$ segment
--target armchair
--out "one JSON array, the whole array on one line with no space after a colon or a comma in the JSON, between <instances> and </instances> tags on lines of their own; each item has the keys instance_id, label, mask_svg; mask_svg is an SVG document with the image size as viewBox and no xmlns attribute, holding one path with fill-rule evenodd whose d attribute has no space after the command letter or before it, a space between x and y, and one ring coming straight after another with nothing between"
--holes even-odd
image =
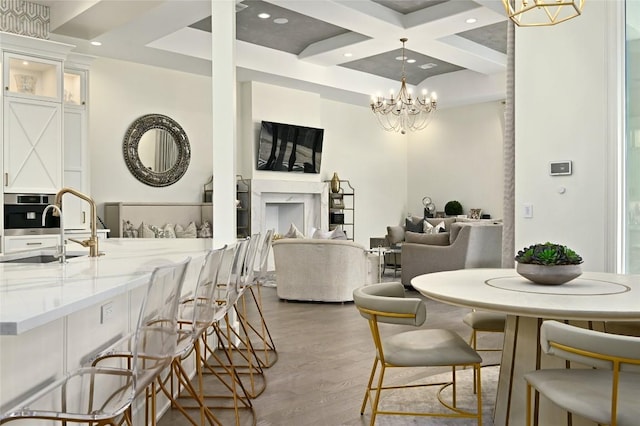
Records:
<instances>
[{"instance_id":1,"label":"armchair","mask_svg":"<svg viewBox=\"0 0 640 426\"><path fill-rule=\"evenodd\" d=\"M401 280L404 286L410 286L412 278L427 273L469 268L478 268L501 267L502 235L502 223L487 223L457 222L452 224L448 242L445 234L415 234L407 231L402 248L402 267Z\"/></svg>"}]
</instances>

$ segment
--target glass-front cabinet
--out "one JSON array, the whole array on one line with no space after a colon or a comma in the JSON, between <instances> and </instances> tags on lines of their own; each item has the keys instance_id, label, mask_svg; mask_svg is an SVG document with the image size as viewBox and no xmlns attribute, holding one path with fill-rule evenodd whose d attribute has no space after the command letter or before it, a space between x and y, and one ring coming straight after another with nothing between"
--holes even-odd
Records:
<instances>
[{"instance_id":1,"label":"glass-front cabinet","mask_svg":"<svg viewBox=\"0 0 640 426\"><path fill-rule=\"evenodd\" d=\"M65 69L64 74L63 96L63 100L65 107L84 107L86 104L86 72L82 70L77 70Z\"/></svg>"},{"instance_id":2,"label":"glass-front cabinet","mask_svg":"<svg viewBox=\"0 0 640 426\"><path fill-rule=\"evenodd\" d=\"M60 101L62 96L62 83L61 79L62 71L62 61L46 59L14 53L5 52L3 60L5 65L4 70L5 94L8 96L13 96L45 100Z\"/></svg>"}]
</instances>

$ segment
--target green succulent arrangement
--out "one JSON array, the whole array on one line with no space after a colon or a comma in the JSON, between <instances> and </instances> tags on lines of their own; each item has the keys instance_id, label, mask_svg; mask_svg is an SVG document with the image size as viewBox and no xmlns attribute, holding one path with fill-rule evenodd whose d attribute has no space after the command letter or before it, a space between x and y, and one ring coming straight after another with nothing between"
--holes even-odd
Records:
<instances>
[{"instance_id":1,"label":"green succulent arrangement","mask_svg":"<svg viewBox=\"0 0 640 426\"><path fill-rule=\"evenodd\" d=\"M528 264L551 265L575 265L583 263L582 257L572 250L564 245L547 242L532 245L519 251L514 259L519 263Z\"/></svg>"},{"instance_id":2,"label":"green succulent arrangement","mask_svg":"<svg viewBox=\"0 0 640 426\"><path fill-rule=\"evenodd\" d=\"M463 213L463 208L460 202L456 201L457 200L453 200L446 203L444 209L446 215L451 216L462 215Z\"/></svg>"}]
</instances>

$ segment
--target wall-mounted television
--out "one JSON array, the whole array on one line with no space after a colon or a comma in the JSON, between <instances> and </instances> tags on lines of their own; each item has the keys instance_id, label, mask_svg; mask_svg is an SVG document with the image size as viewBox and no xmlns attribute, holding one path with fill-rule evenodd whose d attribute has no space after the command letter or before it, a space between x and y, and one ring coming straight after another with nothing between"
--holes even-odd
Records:
<instances>
[{"instance_id":1,"label":"wall-mounted television","mask_svg":"<svg viewBox=\"0 0 640 426\"><path fill-rule=\"evenodd\" d=\"M324 130L322 129L274 122L262 121L259 136L259 142L257 160L257 170L266 170L287 172L320 173L323 139Z\"/></svg>"}]
</instances>

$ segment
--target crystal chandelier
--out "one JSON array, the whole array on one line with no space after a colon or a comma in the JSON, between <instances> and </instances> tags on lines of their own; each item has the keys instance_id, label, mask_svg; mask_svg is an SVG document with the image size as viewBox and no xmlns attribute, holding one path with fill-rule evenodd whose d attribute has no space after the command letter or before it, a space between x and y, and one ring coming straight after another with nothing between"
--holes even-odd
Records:
<instances>
[{"instance_id":1,"label":"crystal chandelier","mask_svg":"<svg viewBox=\"0 0 640 426\"><path fill-rule=\"evenodd\" d=\"M585 0L502 0L504 7L509 18L518 26L548 26L557 24L578 16L581 14Z\"/></svg>"},{"instance_id":2,"label":"crystal chandelier","mask_svg":"<svg viewBox=\"0 0 640 426\"><path fill-rule=\"evenodd\" d=\"M401 38L402 46L402 76L401 87L399 91L395 96L392 90L388 99L381 96L372 96L370 106L378 121L383 128L388 131L395 131L405 135L407 130L415 131L425 129L435 113L437 105L436 93L432 93L430 97L427 97L427 91L423 90L422 96L413 98L411 92L406 86L406 82L405 63L406 59L405 52L405 44L408 38Z\"/></svg>"}]
</instances>

